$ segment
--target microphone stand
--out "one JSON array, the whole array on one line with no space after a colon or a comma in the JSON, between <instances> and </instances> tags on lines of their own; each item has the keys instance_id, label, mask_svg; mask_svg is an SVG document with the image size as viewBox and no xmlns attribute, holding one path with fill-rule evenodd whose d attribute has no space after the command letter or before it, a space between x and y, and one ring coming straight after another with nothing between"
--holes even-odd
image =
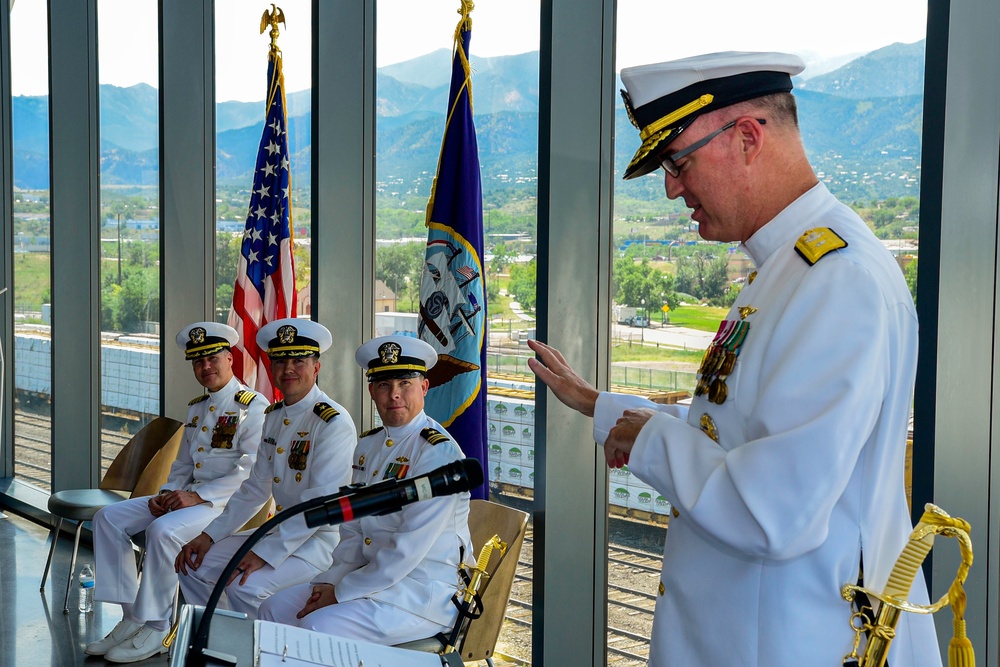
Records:
<instances>
[{"instance_id":1,"label":"microphone stand","mask_svg":"<svg viewBox=\"0 0 1000 667\"><path fill-rule=\"evenodd\" d=\"M303 512L323 505L330 500L338 498L358 489L354 486L344 486L337 493L311 499L293 506L268 520L253 532L234 554L223 570L208 600L193 639L188 645L186 664L201 667L208 665L236 665L236 658L230 655L217 653L208 649L208 645L211 620L228 580L245 555L251 551L253 546L273 528L283 522Z\"/></svg>"}]
</instances>

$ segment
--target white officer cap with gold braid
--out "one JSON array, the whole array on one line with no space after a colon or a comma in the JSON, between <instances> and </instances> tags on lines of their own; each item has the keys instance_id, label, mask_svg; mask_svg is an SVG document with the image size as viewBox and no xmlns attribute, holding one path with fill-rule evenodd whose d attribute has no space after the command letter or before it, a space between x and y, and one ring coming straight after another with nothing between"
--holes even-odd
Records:
<instances>
[{"instance_id":1,"label":"white officer cap with gold braid","mask_svg":"<svg viewBox=\"0 0 1000 667\"><path fill-rule=\"evenodd\" d=\"M772 52L720 52L665 62L621 69L620 77L627 90L621 91L630 120L640 131L641 145L627 167L624 176L626 180L650 173L659 167L659 158L664 149L699 116L736 103L771 94L792 91L791 77L802 72L806 64L796 55Z\"/></svg>"},{"instance_id":2,"label":"white officer cap with gold braid","mask_svg":"<svg viewBox=\"0 0 1000 667\"><path fill-rule=\"evenodd\" d=\"M293 357L309 357L318 356L332 345L332 334L324 325L302 318L285 318L268 323L258 331L256 338L258 347L265 350L270 359Z\"/></svg>"},{"instance_id":3,"label":"white officer cap with gold braid","mask_svg":"<svg viewBox=\"0 0 1000 667\"><path fill-rule=\"evenodd\" d=\"M228 350L239 342L238 332L233 328L225 324L205 321L193 323L185 327L176 335L175 340L178 347L185 352L185 360L192 360L216 354L223 350Z\"/></svg>"},{"instance_id":4,"label":"white officer cap with gold braid","mask_svg":"<svg viewBox=\"0 0 1000 667\"><path fill-rule=\"evenodd\" d=\"M356 362L366 372L369 382L387 379L413 377L418 374L426 375L427 370L436 364L438 357L436 350L423 340L413 337L397 335L389 335L374 338L360 346L356 352Z\"/></svg>"}]
</instances>

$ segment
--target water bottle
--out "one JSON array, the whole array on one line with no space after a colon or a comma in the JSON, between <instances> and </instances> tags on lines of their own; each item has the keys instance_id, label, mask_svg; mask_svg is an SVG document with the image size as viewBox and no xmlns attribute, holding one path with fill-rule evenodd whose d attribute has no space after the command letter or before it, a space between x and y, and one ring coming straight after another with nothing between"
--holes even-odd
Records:
<instances>
[{"instance_id":1,"label":"water bottle","mask_svg":"<svg viewBox=\"0 0 1000 667\"><path fill-rule=\"evenodd\" d=\"M94 596L95 576L91 564L87 563L82 566L79 577L80 594L79 597L79 611L84 613L93 611L94 603Z\"/></svg>"}]
</instances>

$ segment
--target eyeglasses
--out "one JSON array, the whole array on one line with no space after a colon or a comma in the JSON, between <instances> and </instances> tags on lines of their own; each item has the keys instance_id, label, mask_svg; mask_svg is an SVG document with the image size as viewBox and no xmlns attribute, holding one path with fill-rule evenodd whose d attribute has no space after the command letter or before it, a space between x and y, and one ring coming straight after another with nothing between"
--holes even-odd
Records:
<instances>
[{"instance_id":1,"label":"eyeglasses","mask_svg":"<svg viewBox=\"0 0 1000 667\"><path fill-rule=\"evenodd\" d=\"M677 165L677 161L689 155L700 148L705 146L721 133L735 126L739 119L736 119L683 149L671 155L662 157L660 161L662 168L671 176L675 178L679 177L681 168ZM756 119L761 125L766 124L766 119Z\"/></svg>"}]
</instances>

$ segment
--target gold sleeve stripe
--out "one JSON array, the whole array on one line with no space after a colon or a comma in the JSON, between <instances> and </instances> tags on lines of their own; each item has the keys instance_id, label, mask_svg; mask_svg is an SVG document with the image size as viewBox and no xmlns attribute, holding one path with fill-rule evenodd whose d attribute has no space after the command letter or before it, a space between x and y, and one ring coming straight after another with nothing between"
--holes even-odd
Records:
<instances>
[{"instance_id":1,"label":"gold sleeve stripe","mask_svg":"<svg viewBox=\"0 0 1000 667\"><path fill-rule=\"evenodd\" d=\"M239 390L235 395L235 400L239 403L245 405L249 405L253 401L256 396L257 395L253 392L245 390Z\"/></svg>"},{"instance_id":2,"label":"gold sleeve stripe","mask_svg":"<svg viewBox=\"0 0 1000 667\"><path fill-rule=\"evenodd\" d=\"M431 428L426 428L421 430L421 436L428 441L432 446L449 440L449 438L435 429Z\"/></svg>"},{"instance_id":3,"label":"gold sleeve stripe","mask_svg":"<svg viewBox=\"0 0 1000 667\"><path fill-rule=\"evenodd\" d=\"M314 407L314 413L327 422L328 422L341 413L325 402L319 402Z\"/></svg>"}]
</instances>

